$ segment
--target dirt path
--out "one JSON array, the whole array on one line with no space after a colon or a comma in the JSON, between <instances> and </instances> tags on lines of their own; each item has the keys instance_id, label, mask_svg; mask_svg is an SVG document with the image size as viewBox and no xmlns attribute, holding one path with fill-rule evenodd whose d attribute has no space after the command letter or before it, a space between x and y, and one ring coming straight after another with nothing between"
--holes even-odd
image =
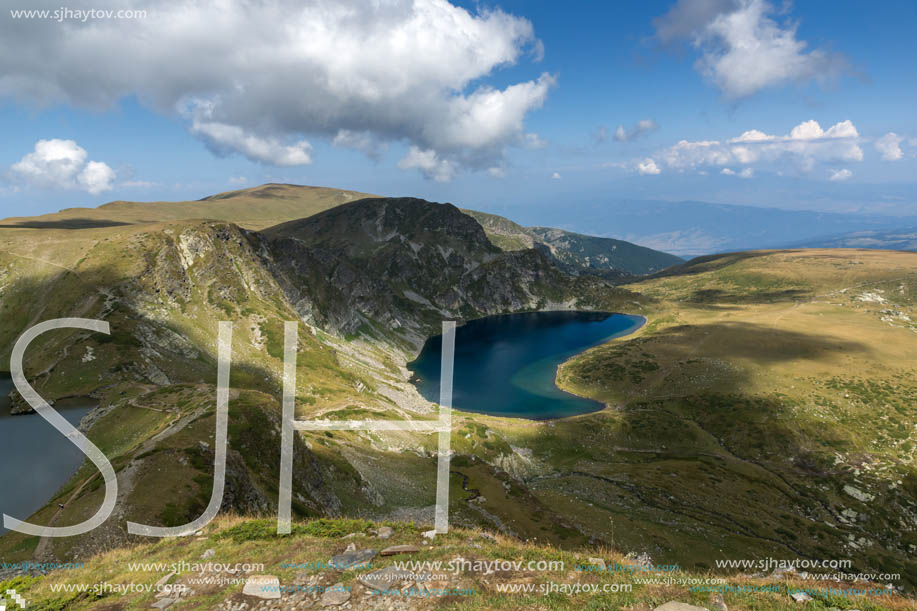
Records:
<instances>
[{"instance_id":1,"label":"dirt path","mask_svg":"<svg viewBox=\"0 0 917 611\"><path fill-rule=\"evenodd\" d=\"M133 455L138 456L151 450L161 441L181 431L190 423L208 411L209 407L201 407L196 410L174 419L161 431L143 442L133 450ZM134 487L135 480L134 476L138 463L133 460L116 474L118 481L118 503L113 516L123 514L119 510ZM81 483L54 514L47 525L53 526L71 503L76 499L87 485L100 475L98 471ZM42 537L36 547L33 558L37 562L50 562L54 560L51 548L52 537ZM230 393L231 399L237 398L238 392ZM170 410L160 410L156 408L146 408L158 411L168 412ZM131 407L143 407L135 404Z\"/></svg>"},{"instance_id":2,"label":"dirt path","mask_svg":"<svg viewBox=\"0 0 917 611\"><path fill-rule=\"evenodd\" d=\"M84 488L97 477L100 475L98 471L86 479L76 488L62 505L64 507L59 507L46 526L54 526L57 521L69 504L76 499ZM36 562L50 562L54 560L50 547L52 537L42 536L36 548L33 557Z\"/></svg>"}]
</instances>

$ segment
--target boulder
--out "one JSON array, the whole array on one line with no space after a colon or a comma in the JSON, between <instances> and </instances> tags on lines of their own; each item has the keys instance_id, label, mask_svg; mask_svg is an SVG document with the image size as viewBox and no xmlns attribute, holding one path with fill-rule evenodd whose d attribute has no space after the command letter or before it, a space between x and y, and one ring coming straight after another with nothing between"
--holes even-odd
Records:
<instances>
[{"instance_id":1,"label":"boulder","mask_svg":"<svg viewBox=\"0 0 917 611\"><path fill-rule=\"evenodd\" d=\"M394 529L387 526L383 526L376 530L376 537L383 539L388 539L394 535Z\"/></svg>"},{"instance_id":2,"label":"boulder","mask_svg":"<svg viewBox=\"0 0 917 611\"><path fill-rule=\"evenodd\" d=\"M339 582L330 588L327 588L324 592L321 599L321 605L324 607L339 606L349 601L351 596L350 590L345 588L343 584Z\"/></svg>"},{"instance_id":3,"label":"boulder","mask_svg":"<svg viewBox=\"0 0 917 611\"><path fill-rule=\"evenodd\" d=\"M277 599L281 599L280 583L279 578L272 575L254 575L247 578L242 591L243 595L268 600Z\"/></svg>"},{"instance_id":4,"label":"boulder","mask_svg":"<svg viewBox=\"0 0 917 611\"><path fill-rule=\"evenodd\" d=\"M349 548L344 553L333 556L329 561L333 568L343 570L368 564L378 555L378 551L371 549L359 550Z\"/></svg>"}]
</instances>

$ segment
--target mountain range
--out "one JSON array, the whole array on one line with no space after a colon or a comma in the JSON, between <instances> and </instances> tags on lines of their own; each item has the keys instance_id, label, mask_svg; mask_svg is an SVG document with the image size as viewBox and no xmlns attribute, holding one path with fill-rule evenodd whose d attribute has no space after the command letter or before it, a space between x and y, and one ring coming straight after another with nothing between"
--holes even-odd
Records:
<instances>
[{"instance_id":1,"label":"mountain range","mask_svg":"<svg viewBox=\"0 0 917 611\"><path fill-rule=\"evenodd\" d=\"M481 528L570 549L610 547L701 571L713 570L715 558L756 557L851 558L856 568L902 574L901 587L913 587L917 484L915 444L917 253L871 250L810 250L752 251L705 257L661 270L675 258L628 243L536 227L414 198L382 198L336 189L271 185L184 203L119 203L0 223L0 360L7 360L16 337L38 321L68 316L103 319L110 323L111 336L65 329L39 336L27 352L26 376L43 397L93 396L100 402L84 426L115 467L120 488L118 510L102 527L84 536L51 540L11 533L0 538L0 557L6 560L81 558L144 540L126 533L124 521L178 526L201 514L212 489L217 320L234 321L227 483L221 509L250 516L276 512L284 321L298 320L296 418L399 420L429 417L436 408L417 393L406 366L445 318L465 321L495 314L565 309L640 313L648 322L637 334L590 349L559 366L557 385L606 405L599 413L542 422L454 412L451 519L457 527ZM328 431L297 436L294 448L294 517L352 517L425 524L433 519L436 439L406 432ZM32 520L58 524L77 522L96 511L104 491L95 468L86 463Z\"/></svg>"},{"instance_id":2,"label":"mountain range","mask_svg":"<svg viewBox=\"0 0 917 611\"><path fill-rule=\"evenodd\" d=\"M917 226L917 216L894 216L860 213L848 214L734 205L693 201L611 200L605 202L565 202L561 205L508 208L503 212L530 224L545 224L566 230L619 239L688 258L695 256L748 249L828 246L830 237L859 232L898 232L903 228ZM893 240L887 242L877 238L862 247L895 249L900 242Z\"/></svg>"}]
</instances>

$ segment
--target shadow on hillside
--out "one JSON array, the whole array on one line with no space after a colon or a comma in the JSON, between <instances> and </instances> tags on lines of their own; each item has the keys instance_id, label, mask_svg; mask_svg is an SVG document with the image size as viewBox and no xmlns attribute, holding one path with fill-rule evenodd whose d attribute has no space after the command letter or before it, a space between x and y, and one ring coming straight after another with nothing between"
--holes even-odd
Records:
<instances>
[{"instance_id":1,"label":"shadow on hillside","mask_svg":"<svg viewBox=\"0 0 917 611\"><path fill-rule=\"evenodd\" d=\"M0 228L18 228L41 229L61 229L74 230L100 228L129 225L130 223L101 219L75 218L50 221L45 221L33 220L7 224L0 224Z\"/></svg>"},{"instance_id":2,"label":"shadow on hillside","mask_svg":"<svg viewBox=\"0 0 917 611\"><path fill-rule=\"evenodd\" d=\"M762 304L795 301L811 298L813 294L809 289L792 289L768 291L760 291L743 294L725 291L720 289L699 289L683 300L690 304Z\"/></svg>"},{"instance_id":3,"label":"shadow on hillside","mask_svg":"<svg viewBox=\"0 0 917 611\"><path fill-rule=\"evenodd\" d=\"M668 328L645 338L644 347L651 352L657 351L670 355L682 355L684 359L697 358L738 359L748 359L763 365L768 365L797 360L834 359L837 355L868 351L869 347L860 342L843 339L827 334L798 332L750 322L719 322L714 324L694 325L680 325ZM749 382L737 368L720 392L744 392Z\"/></svg>"},{"instance_id":4,"label":"shadow on hillside","mask_svg":"<svg viewBox=\"0 0 917 611\"><path fill-rule=\"evenodd\" d=\"M586 355L591 388L634 388L623 403L598 413L558 420L537 428L528 442L537 458L553 465L552 474L537 486L553 495L560 492L583 507L581 519L601 539L623 551L646 551L656 560L704 569L713 567L712 558L778 557L818 558L849 557L856 567L904 567L905 557L886 542L865 552L847 548L845 540L868 524L870 532L899 532L908 494L889 494L867 506L840 492L845 484L856 484L844 464L835 464L836 453L856 452L859 446L849 423L834 417L813 419L809 410L800 411L791 390L778 387L761 394L760 379L772 365L796 361L834 359L839 355L868 352L869 346L824 334L788 331L750 323L720 323L713 325L683 325ZM864 516L855 526L840 514L847 507ZM827 395L805 399L808 404L834 400ZM741 363L747 358L762 368L749 368Z\"/></svg>"},{"instance_id":5,"label":"shadow on hillside","mask_svg":"<svg viewBox=\"0 0 917 611\"><path fill-rule=\"evenodd\" d=\"M775 251L745 251L741 252L707 255L695 258L681 265L671 267L651 275L647 278L657 278L689 275L714 271L721 269L745 260L773 255ZM800 252L799 250L783 250L779 252L788 253Z\"/></svg>"},{"instance_id":6,"label":"shadow on hillside","mask_svg":"<svg viewBox=\"0 0 917 611\"><path fill-rule=\"evenodd\" d=\"M24 355L24 372L31 386L45 399L107 391L113 401L129 401L122 404L124 422L145 421L147 416L137 414L139 408L156 409L127 399L137 396L160 396L177 388L198 389L206 395L206 410L172 438L163 437L148 451L138 454L146 438L133 439L133 431L113 427L110 419L89 433L108 456L118 473L133 463L133 493L125 491L117 513L79 544L92 547L94 540L125 543L124 519L152 524L185 523L199 517L212 486L213 458L198 441L213 443L217 372L216 341L219 320L234 321L234 347L244 342L245 316L218 312L209 320L198 320L211 339L191 342L181 328L164 321L163 313L175 307L175 298L153 286L166 275L158 267L129 278L111 267L101 266L13 279L5 288L0 303L0 369L9 369L9 353L20 335L38 323L59 318L76 317L108 321L111 334L67 328L42 333L31 342ZM227 481L221 509L245 513L264 499L276 506L280 464L279 413L279 372L266 367L236 361L230 364L230 404ZM294 516L321 515L322 509L332 507L327 479L320 487L319 461L298 435L294 443ZM102 498L99 476L72 500L66 487L48 502L68 504L56 526L76 523L81 511L95 510ZM195 475L184 488L160 491L162 473L188 473L193 467ZM264 399L246 403L234 395L243 388L265 393ZM0 548L0 555L23 536L12 532ZM190 404L177 402L158 406L183 412ZM283 319L277 318L273 332L282 336ZM98 473L85 460L82 473ZM51 514L46 512L32 519L42 524ZM209 437L196 437L190 432L202 428ZM147 501L135 503L133 494L138 494ZM141 467L148 460L157 468ZM184 438L185 448L173 441ZM33 413L22 418L41 418ZM144 312L157 312L155 319ZM206 419L206 426L193 425Z\"/></svg>"}]
</instances>

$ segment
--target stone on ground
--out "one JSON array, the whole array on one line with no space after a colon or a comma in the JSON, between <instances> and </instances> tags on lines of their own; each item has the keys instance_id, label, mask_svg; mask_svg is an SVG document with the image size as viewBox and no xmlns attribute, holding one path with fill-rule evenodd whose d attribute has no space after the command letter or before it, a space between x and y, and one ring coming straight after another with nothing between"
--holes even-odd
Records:
<instances>
[{"instance_id":1,"label":"stone on ground","mask_svg":"<svg viewBox=\"0 0 917 611\"><path fill-rule=\"evenodd\" d=\"M375 558L378 553L375 549L358 550L354 549L349 549L343 553L332 557L329 562L333 568L343 570L368 564Z\"/></svg>"},{"instance_id":2,"label":"stone on ground","mask_svg":"<svg viewBox=\"0 0 917 611\"><path fill-rule=\"evenodd\" d=\"M242 593L245 595L267 600L281 598L280 582L278 577L270 575L254 575L247 578Z\"/></svg>"},{"instance_id":3,"label":"stone on ground","mask_svg":"<svg viewBox=\"0 0 917 611\"><path fill-rule=\"evenodd\" d=\"M323 607L338 606L343 604L349 601L351 596L351 592L345 588L343 584L339 582L330 588L327 588L324 592L321 599L321 604Z\"/></svg>"}]
</instances>

